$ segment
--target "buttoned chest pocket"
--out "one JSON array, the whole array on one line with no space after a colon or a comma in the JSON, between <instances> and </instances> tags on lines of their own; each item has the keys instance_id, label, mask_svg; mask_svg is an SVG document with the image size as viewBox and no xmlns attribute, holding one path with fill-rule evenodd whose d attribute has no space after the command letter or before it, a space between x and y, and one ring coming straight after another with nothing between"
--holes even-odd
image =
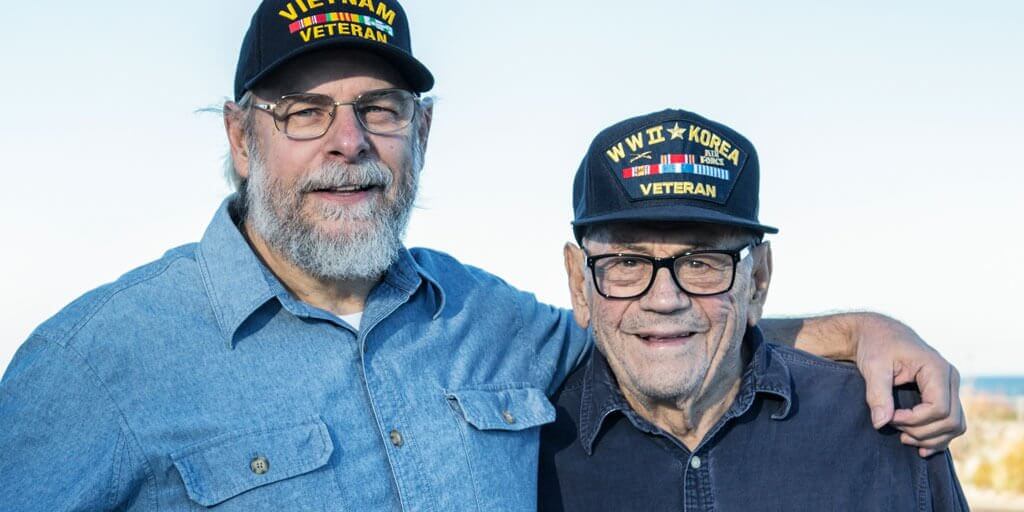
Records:
<instances>
[{"instance_id":1,"label":"buttoned chest pocket","mask_svg":"<svg viewBox=\"0 0 1024 512\"><path fill-rule=\"evenodd\" d=\"M334 448L327 427L320 418L312 418L305 421L225 434L202 442L172 454L171 458L183 480L189 499L197 505L217 510L335 510L339 499L339 491L332 472L327 464Z\"/></svg>"},{"instance_id":2,"label":"buttoned chest pocket","mask_svg":"<svg viewBox=\"0 0 1024 512\"><path fill-rule=\"evenodd\" d=\"M544 392L538 388L511 386L466 389L446 392L446 396L461 432L468 461L474 476L479 510L530 510L535 509L536 481L540 426L555 421L555 411Z\"/></svg>"}]
</instances>

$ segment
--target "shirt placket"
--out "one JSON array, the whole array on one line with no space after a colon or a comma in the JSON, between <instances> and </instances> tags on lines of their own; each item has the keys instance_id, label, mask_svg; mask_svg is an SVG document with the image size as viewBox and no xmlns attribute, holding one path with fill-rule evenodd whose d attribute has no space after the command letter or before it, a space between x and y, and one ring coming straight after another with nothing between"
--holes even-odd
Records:
<instances>
[{"instance_id":1,"label":"shirt placket","mask_svg":"<svg viewBox=\"0 0 1024 512\"><path fill-rule=\"evenodd\" d=\"M710 512L716 509L710 471L712 461L710 453L719 431L734 418L746 410L750 397L741 396L712 429L701 443L692 452L676 438L650 424L630 410L628 414L635 427L659 437L669 445L683 463L683 510L687 512Z\"/></svg>"},{"instance_id":2,"label":"shirt placket","mask_svg":"<svg viewBox=\"0 0 1024 512\"><path fill-rule=\"evenodd\" d=\"M685 497L686 501L685 508L686 512L710 512L715 510L714 492L711 480L710 469L712 463L711 450L720 431L735 418L743 414L749 407L753 399L754 393L751 386L747 384L748 377L744 376L743 390L737 396L733 404L712 428L686 461L686 474L684 479L686 488Z\"/></svg>"},{"instance_id":3,"label":"shirt placket","mask_svg":"<svg viewBox=\"0 0 1024 512\"><path fill-rule=\"evenodd\" d=\"M432 510L428 487L419 461L421 448L412 432L414 418L405 402L399 386L405 385L399 376L380 371L386 365L370 366L366 358L366 345L373 342L371 335L374 327L385 321L403 304L410 300L412 292L395 288L385 282L380 285L388 287L388 291L374 301L373 312L369 306L358 337L363 378L384 447L386 452L403 511L427 511Z\"/></svg>"},{"instance_id":4,"label":"shirt placket","mask_svg":"<svg viewBox=\"0 0 1024 512\"><path fill-rule=\"evenodd\" d=\"M714 509L710 484L710 476L708 471L707 448L699 445L697 451L692 452L676 438L635 416L635 420L643 422L643 429L656 437L658 442L662 443L682 464L683 501L681 511L690 512L699 512L710 511Z\"/></svg>"},{"instance_id":5,"label":"shirt placket","mask_svg":"<svg viewBox=\"0 0 1024 512\"><path fill-rule=\"evenodd\" d=\"M709 466L711 461L708 450L704 448L700 448L686 459L684 482L685 482L685 512L709 512L714 510L713 494L711 487Z\"/></svg>"},{"instance_id":6,"label":"shirt placket","mask_svg":"<svg viewBox=\"0 0 1024 512\"><path fill-rule=\"evenodd\" d=\"M660 444L682 463L682 479L683 501L680 511L691 512L700 512L714 510L713 496L711 490L707 456L709 449L706 443L699 445L696 451L692 452L678 439L655 426L637 414L632 409L624 408L624 412L634 428L652 437L651 439Z\"/></svg>"}]
</instances>

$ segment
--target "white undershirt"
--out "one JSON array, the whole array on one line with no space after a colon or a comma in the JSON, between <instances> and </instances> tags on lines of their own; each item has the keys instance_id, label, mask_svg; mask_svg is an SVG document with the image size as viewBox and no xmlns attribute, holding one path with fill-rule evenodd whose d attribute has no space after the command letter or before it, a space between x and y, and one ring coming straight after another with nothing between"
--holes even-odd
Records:
<instances>
[{"instance_id":1,"label":"white undershirt","mask_svg":"<svg viewBox=\"0 0 1024 512\"><path fill-rule=\"evenodd\" d=\"M357 331L359 330L360 326L361 319L363 312L361 311L355 313L344 315L339 315L339 318L348 324L352 327Z\"/></svg>"}]
</instances>

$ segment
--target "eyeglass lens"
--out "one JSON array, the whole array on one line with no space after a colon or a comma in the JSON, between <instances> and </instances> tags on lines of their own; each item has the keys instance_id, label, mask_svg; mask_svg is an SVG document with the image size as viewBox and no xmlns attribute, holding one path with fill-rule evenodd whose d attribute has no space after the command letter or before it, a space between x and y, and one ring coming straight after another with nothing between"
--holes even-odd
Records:
<instances>
[{"instance_id":1,"label":"eyeglass lens","mask_svg":"<svg viewBox=\"0 0 1024 512\"><path fill-rule=\"evenodd\" d=\"M731 254L708 253L684 256L675 260L673 270L678 283L688 292L692 294L713 295L728 290L732 284L734 263ZM624 298L636 296L644 292L652 282L654 277L654 265L652 261L634 256L611 256L594 261L594 272L599 290L605 295Z\"/></svg>"},{"instance_id":2,"label":"eyeglass lens","mask_svg":"<svg viewBox=\"0 0 1024 512\"><path fill-rule=\"evenodd\" d=\"M409 92L402 90L386 90L371 92L364 94L351 103L356 116L364 128L369 132L379 134L393 133L406 127L410 123L415 111L415 97ZM283 97L277 105L277 111L282 124L282 131L290 137L300 139L316 138L327 132L334 118L336 105L332 97L316 94L300 94Z\"/></svg>"}]
</instances>

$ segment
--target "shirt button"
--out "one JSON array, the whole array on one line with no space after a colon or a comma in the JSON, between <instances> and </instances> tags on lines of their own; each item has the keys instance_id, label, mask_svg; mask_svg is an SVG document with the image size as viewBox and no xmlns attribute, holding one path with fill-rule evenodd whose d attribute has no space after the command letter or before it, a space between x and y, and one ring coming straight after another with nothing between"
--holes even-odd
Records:
<instances>
[{"instance_id":1,"label":"shirt button","mask_svg":"<svg viewBox=\"0 0 1024 512\"><path fill-rule=\"evenodd\" d=\"M513 424L517 421L515 417L510 411L506 410L502 413L503 420L508 424Z\"/></svg>"},{"instance_id":2,"label":"shirt button","mask_svg":"<svg viewBox=\"0 0 1024 512\"><path fill-rule=\"evenodd\" d=\"M268 472L269 468L269 462L267 458L261 455L252 459L250 463L250 468L252 472L258 475L262 475Z\"/></svg>"},{"instance_id":3,"label":"shirt button","mask_svg":"<svg viewBox=\"0 0 1024 512\"><path fill-rule=\"evenodd\" d=\"M702 462L699 456L693 456L690 461L690 466L694 469L698 469L702 466Z\"/></svg>"},{"instance_id":4,"label":"shirt button","mask_svg":"<svg viewBox=\"0 0 1024 512\"><path fill-rule=\"evenodd\" d=\"M396 429L390 432L389 436L392 443L395 447L402 447L404 443L403 437L399 431Z\"/></svg>"}]
</instances>

